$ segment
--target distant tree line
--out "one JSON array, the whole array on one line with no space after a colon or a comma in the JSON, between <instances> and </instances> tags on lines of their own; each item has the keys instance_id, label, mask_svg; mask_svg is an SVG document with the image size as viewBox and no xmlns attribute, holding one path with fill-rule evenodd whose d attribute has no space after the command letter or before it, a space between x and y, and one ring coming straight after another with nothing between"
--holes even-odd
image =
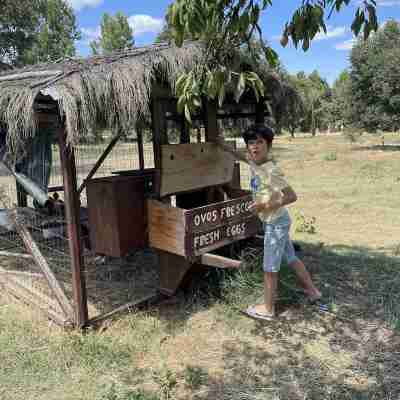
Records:
<instances>
[{"instance_id":1,"label":"distant tree line","mask_svg":"<svg viewBox=\"0 0 400 400\"><path fill-rule=\"evenodd\" d=\"M375 23L374 16L370 21L357 19L356 30L369 29L355 44L351 51L349 68L341 73L331 87L319 72L290 74L281 64L277 55L268 52L269 43L249 38L246 34L246 26L258 31L258 7L254 3L250 19L246 17L247 8L240 8L240 14L227 25L225 34L236 38L237 44L243 43L240 57L249 65L254 65L261 80L263 73L275 72L282 80L283 100L269 105L278 131L284 129L295 135L296 130L314 133L320 130L354 127L370 131L400 131L400 24L393 20L387 22L375 33L369 34ZM76 54L75 44L81 37L81 33L77 27L76 18L70 4L63 0L0 0L0 65L3 70L5 65L18 66L42 62L53 62ZM100 26L100 37L90 43L93 54L107 54L114 51L133 48L135 43L132 29L125 14L119 12L112 16L104 13ZM175 8L169 10L164 29L155 40L175 42L184 38L197 39L202 32L195 19L189 12L186 16L185 2L178 0ZM317 20L307 20L308 16L321 12L316 2L312 7L297 10L290 24L285 27L283 38L283 46L290 37L295 43L303 41L307 48L315 33L324 28L322 16ZM238 94L244 93L244 85L251 84L261 93L255 78L247 74L238 81ZM295 36L295 28L303 19L309 22L300 36ZM181 22L174 13L182 13L181 18L190 20L189 29L181 31ZM217 97L224 93L221 79L218 86ZM215 26L211 24L208 28L212 34ZM342 4L341 0L336 0L335 4ZM274 57L274 66L269 60ZM196 12L202 11L196 5ZM218 9L217 16L223 11ZM210 70L210 78L214 73Z\"/></svg>"}]
</instances>

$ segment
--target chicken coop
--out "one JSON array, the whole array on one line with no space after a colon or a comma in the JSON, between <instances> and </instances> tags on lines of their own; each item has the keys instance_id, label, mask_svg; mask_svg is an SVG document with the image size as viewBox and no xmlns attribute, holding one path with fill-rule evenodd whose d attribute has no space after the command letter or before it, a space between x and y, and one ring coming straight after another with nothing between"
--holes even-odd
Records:
<instances>
[{"instance_id":1,"label":"chicken coop","mask_svg":"<svg viewBox=\"0 0 400 400\"><path fill-rule=\"evenodd\" d=\"M68 60L0 72L0 138L1 152L0 175L0 284L10 295L43 312L59 325L81 327L96 323L119 312L151 301L161 294L169 296L176 292L191 269L205 267L238 268L241 261L220 255L217 250L255 235L259 227L256 217L249 212L251 194L240 187L240 165L216 145L215 141L226 121L263 121L268 112L267 101L279 101L280 81L271 73L265 83L269 97L258 101L249 93L245 93L238 104L228 95L223 107L205 99L191 126L177 110L177 101L174 95L175 83L180 74L202 60L202 46L195 42L188 42L179 48L169 44L158 44L103 56Z\"/></svg>"}]
</instances>

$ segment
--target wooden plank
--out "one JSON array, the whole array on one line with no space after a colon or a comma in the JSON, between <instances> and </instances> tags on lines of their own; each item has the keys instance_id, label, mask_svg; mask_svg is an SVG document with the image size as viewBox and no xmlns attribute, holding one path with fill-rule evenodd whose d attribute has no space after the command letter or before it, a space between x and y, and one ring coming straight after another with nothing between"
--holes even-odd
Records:
<instances>
[{"instance_id":1,"label":"wooden plank","mask_svg":"<svg viewBox=\"0 0 400 400\"><path fill-rule=\"evenodd\" d=\"M58 302L41 292L37 290L31 285L26 284L23 280L18 279L18 277L7 276L5 268L0 267L0 271L1 273L0 277L0 281L5 284L9 283L12 285L16 286L31 296L36 298L42 303L47 303L49 307L58 313L62 311ZM64 314L63 318L67 318Z\"/></svg>"},{"instance_id":2,"label":"wooden plank","mask_svg":"<svg viewBox=\"0 0 400 400\"><path fill-rule=\"evenodd\" d=\"M108 155L112 150L113 149L120 138L121 137L121 133L117 133L112 139L106 148L90 171L87 176L83 181L81 185L78 190L78 194L80 195L85 188L87 184L87 183L95 174L101 166Z\"/></svg>"},{"instance_id":3,"label":"wooden plank","mask_svg":"<svg viewBox=\"0 0 400 400\"><path fill-rule=\"evenodd\" d=\"M30 259L32 260L33 259L32 255L28 254L15 253L6 251L0 251L0 256L11 257L21 258Z\"/></svg>"},{"instance_id":4,"label":"wooden plank","mask_svg":"<svg viewBox=\"0 0 400 400\"><path fill-rule=\"evenodd\" d=\"M162 197L166 195L189 191L230 182L233 176L234 162L234 157L230 154L225 152L214 144L209 143L195 144L167 145L161 146L161 173L160 178L161 182L160 195Z\"/></svg>"},{"instance_id":5,"label":"wooden plank","mask_svg":"<svg viewBox=\"0 0 400 400\"><path fill-rule=\"evenodd\" d=\"M253 236L258 232L259 225L257 217L253 217L243 218L240 220L232 222L226 224L206 231L187 234L185 246L186 250L186 256L188 259L192 259L197 256L210 252L216 249L246 238Z\"/></svg>"},{"instance_id":6,"label":"wooden plank","mask_svg":"<svg viewBox=\"0 0 400 400\"><path fill-rule=\"evenodd\" d=\"M185 276L192 266L192 264L187 260L185 258L175 254L172 254L166 251L158 251L159 265L159 288L160 292L169 296L174 295L176 291L181 284Z\"/></svg>"},{"instance_id":7,"label":"wooden plank","mask_svg":"<svg viewBox=\"0 0 400 400\"><path fill-rule=\"evenodd\" d=\"M240 221L250 217L255 218L250 210L250 207L253 202L252 195L248 195L235 199L221 202L185 211L185 227L188 232L199 232L210 229L229 223L240 222Z\"/></svg>"},{"instance_id":8,"label":"wooden plank","mask_svg":"<svg viewBox=\"0 0 400 400\"><path fill-rule=\"evenodd\" d=\"M207 254L203 254L200 258L200 263L204 265L211 266L224 269L237 269L241 267L242 263L241 261L237 260L235 260L225 257L209 253L205 253Z\"/></svg>"},{"instance_id":9,"label":"wooden plank","mask_svg":"<svg viewBox=\"0 0 400 400\"><path fill-rule=\"evenodd\" d=\"M117 308L111 311L93 318L88 321L88 324L91 325L97 324L114 316L125 311L138 307L158 297L157 293L151 293L151 294L144 296L141 298L133 302L128 303Z\"/></svg>"},{"instance_id":10,"label":"wooden plank","mask_svg":"<svg viewBox=\"0 0 400 400\"><path fill-rule=\"evenodd\" d=\"M145 247L147 243L146 230L147 222L145 208L144 191L145 193L145 176L114 176L92 180L88 183L87 192L88 207L91 242L96 253L110 256L119 257L125 256L128 252Z\"/></svg>"},{"instance_id":11,"label":"wooden plank","mask_svg":"<svg viewBox=\"0 0 400 400\"><path fill-rule=\"evenodd\" d=\"M63 178L65 205L66 214L68 225L69 248L71 257L72 271L72 281L75 312L75 316L74 320L77 327L80 328L85 326L88 320L88 310L87 303L86 284L84 274L84 264L82 250L82 244L80 236L81 231L79 210L80 206L79 196L77 190L76 170L74 152L72 147L67 145L65 126L62 126L59 130L58 135L60 155L61 167Z\"/></svg>"},{"instance_id":12,"label":"wooden plank","mask_svg":"<svg viewBox=\"0 0 400 400\"><path fill-rule=\"evenodd\" d=\"M15 282L11 282L8 280L3 283L5 290L15 298L21 301L27 305L34 308L39 310L44 313L54 322L58 325L64 328L71 326L71 321L65 318L65 316L60 314L49 308L43 305L43 301L34 294L22 286L21 286Z\"/></svg>"},{"instance_id":13,"label":"wooden plank","mask_svg":"<svg viewBox=\"0 0 400 400\"><path fill-rule=\"evenodd\" d=\"M25 271L7 270L0 270L0 274L15 276L21 276L26 277L39 279L44 278L43 274L38 273L34 273Z\"/></svg>"},{"instance_id":14,"label":"wooden plank","mask_svg":"<svg viewBox=\"0 0 400 400\"><path fill-rule=\"evenodd\" d=\"M149 239L149 245L154 248L185 256L185 223L184 210L172 207L157 200L147 200L148 219Z\"/></svg>"},{"instance_id":15,"label":"wooden plank","mask_svg":"<svg viewBox=\"0 0 400 400\"><path fill-rule=\"evenodd\" d=\"M59 283L57 279L50 268L46 260L41 253L33 238L27 228L19 224L15 224L18 233L23 241L25 246L32 256L34 260L37 265L41 270L50 288L54 294L61 307L67 318L72 318L73 314L73 309L69 301Z\"/></svg>"}]
</instances>

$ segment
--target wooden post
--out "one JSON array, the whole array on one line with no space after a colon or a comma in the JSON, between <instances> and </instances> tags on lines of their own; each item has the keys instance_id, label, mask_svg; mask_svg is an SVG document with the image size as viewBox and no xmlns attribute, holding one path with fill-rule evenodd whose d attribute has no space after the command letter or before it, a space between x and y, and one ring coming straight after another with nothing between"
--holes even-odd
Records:
<instances>
[{"instance_id":1,"label":"wooden post","mask_svg":"<svg viewBox=\"0 0 400 400\"><path fill-rule=\"evenodd\" d=\"M41 252L27 228L17 223L15 225L17 231L25 245L25 246L32 256L35 262L42 272L44 277L57 300L66 317L71 319L73 316L73 309L70 303L58 281Z\"/></svg>"},{"instance_id":2,"label":"wooden post","mask_svg":"<svg viewBox=\"0 0 400 400\"><path fill-rule=\"evenodd\" d=\"M205 100L204 106L205 110L205 136L206 142L215 142L219 134L218 122L217 115L218 106L216 101L212 101ZM222 201L225 199L215 190L216 189L212 187L207 189L208 203Z\"/></svg>"},{"instance_id":3,"label":"wooden post","mask_svg":"<svg viewBox=\"0 0 400 400\"><path fill-rule=\"evenodd\" d=\"M205 100L205 136L206 142L213 142L219 134L217 114L217 102L213 101L213 102Z\"/></svg>"},{"instance_id":4,"label":"wooden post","mask_svg":"<svg viewBox=\"0 0 400 400\"><path fill-rule=\"evenodd\" d=\"M144 152L143 139L142 128L140 127L136 127L137 135L137 142L139 158L139 166L140 170L144 170L145 166L144 157Z\"/></svg>"},{"instance_id":5,"label":"wooden post","mask_svg":"<svg viewBox=\"0 0 400 400\"><path fill-rule=\"evenodd\" d=\"M255 116L256 123L261 123L262 125L265 121L264 103L264 99L262 97L259 102L255 104L256 108L256 118Z\"/></svg>"},{"instance_id":6,"label":"wooden post","mask_svg":"<svg viewBox=\"0 0 400 400\"><path fill-rule=\"evenodd\" d=\"M78 190L78 195L80 195L85 188L86 187L87 183L95 174L101 166L108 155L112 150L115 146L119 139L121 135L121 132L118 132L112 139L93 167L90 171L87 176L82 183Z\"/></svg>"},{"instance_id":7,"label":"wooden post","mask_svg":"<svg viewBox=\"0 0 400 400\"><path fill-rule=\"evenodd\" d=\"M72 271L72 278L75 318L75 323L77 327L82 328L87 324L88 316L86 285L83 270L84 264L82 252L82 245L80 235L80 214L79 216L80 202L77 190L76 170L74 152L73 147L66 144L66 134L65 127L63 124L58 133L61 167L63 177L64 195L66 215L68 226L69 247L70 251Z\"/></svg>"},{"instance_id":8,"label":"wooden post","mask_svg":"<svg viewBox=\"0 0 400 400\"><path fill-rule=\"evenodd\" d=\"M28 203L27 195L23 188L18 181L16 183L17 201L18 207L27 207Z\"/></svg>"}]
</instances>

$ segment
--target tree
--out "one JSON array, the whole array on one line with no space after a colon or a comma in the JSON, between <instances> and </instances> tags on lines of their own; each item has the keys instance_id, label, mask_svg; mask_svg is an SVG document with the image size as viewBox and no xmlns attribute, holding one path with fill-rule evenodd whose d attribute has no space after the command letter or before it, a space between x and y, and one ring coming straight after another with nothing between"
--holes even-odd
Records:
<instances>
[{"instance_id":1,"label":"tree","mask_svg":"<svg viewBox=\"0 0 400 400\"><path fill-rule=\"evenodd\" d=\"M185 112L186 118L190 120L190 115L196 108L201 106L201 100L204 95L212 100L217 100L221 104L225 97L226 90L233 85L236 93L236 100L240 98L247 88L251 88L257 97L264 95L264 87L258 75L251 71L235 70L235 58L239 49L246 45L251 53L251 42L256 35L263 49L266 58L271 67L277 63L277 54L272 48L264 43L259 22L260 14L272 4L272 0L176 0L168 9L167 18L174 42L180 47L189 33L191 37L203 41L205 48L204 59L190 71L180 77L177 82L176 89L178 97L178 108ZM345 6L349 5L350 0L304 0L284 29L281 43L285 46L291 38L296 47L301 43L304 50L308 49L311 41L320 30L326 31L325 21L335 10L339 11ZM363 29L364 37L368 37L370 32L377 29L377 21L374 0L364 0L358 8L351 28L356 35Z\"/></svg>"},{"instance_id":2,"label":"tree","mask_svg":"<svg viewBox=\"0 0 400 400\"><path fill-rule=\"evenodd\" d=\"M0 0L0 59L15 65L20 65L45 61L53 61L67 55L71 56L75 54L74 41L80 38L80 34L76 26L76 20L72 9L64 0L21 0L17 1L11 0Z\"/></svg>"},{"instance_id":3,"label":"tree","mask_svg":"<svg viewBox=\"0 0 400 400\"><path fill-rule=\"evenodd\" d=\"M350 113L351 99L350 76L348 71L344 69L333 84L330 97L323 100L322 103L322 107L328 121L329 125L335 128L341 128L349 123Z\"/></svg>"},{"instance_id":4,"label":"tree","mask_svg":"<svg viewBox=\"0 0 400 400\"><path fill-rule=\"evenodd\" d=\"M374 35L365 42L358 41L352 50L351 55L350 81L351 95L350 122L359 127L369 131L384 130L396 130L400 129L400 24L395 21L389 21Z\"/></svg>"},{"instance_id":5,"label":"tree","mask_svg":"<svg viewBox=\"0 0 400 400\"><path fill-rule=\"evenodd\" d=\"M0 59L13 64L18 64L19 60L25 49L32 45L39 19L39 3L28 0L22 0L18 1L12 0L0 0Z\"/></svg>"},{"instance_id":6,"label":"tree","mask_svg":"<svg viewBox=\"0 0 400 400\"><path fill-rule=\"evenodd\" d=\"M299 72L297 75L289 76L288 80L297 91L301 99L303 116L301 120L301 127L303 131L311 131L312 135L315 136L317 128L325 128L328 124L324 107L323 106L324 103L330 95L330 88L326 81L322 79L317 71L313 71L308 77L304 72Z\"/></svg>"},{"instance_id":7,"label":"tree","mask_svg":"<svg viewBox=\"0 0 400 400\"><path fill-rule=\"evenodd\" d=\"M114 17L106 13L103 14L101 24L101 38L97 41L92 41L90 45L94 54L104 53L105 54L120 50L124 50L132 48L134 45L133 31L129 24L127 17L122 12L117 12Z\"/></svg>"},{"instance_id":8,"label":"tree","mask_svg":"<svg viewBox=\"0 0 400 400\"><path fill-rule=\"evenodd\" d=\"M75 56L75 41L80 39L81 35L77 28L75 15L71 7L63 0L47 0L41 2L39 21L39 27L33 41L32 47L23 52L23 57L24 63L35 63L53 61L60 59L66 56Z\"/></svg>"}]
</instances>

